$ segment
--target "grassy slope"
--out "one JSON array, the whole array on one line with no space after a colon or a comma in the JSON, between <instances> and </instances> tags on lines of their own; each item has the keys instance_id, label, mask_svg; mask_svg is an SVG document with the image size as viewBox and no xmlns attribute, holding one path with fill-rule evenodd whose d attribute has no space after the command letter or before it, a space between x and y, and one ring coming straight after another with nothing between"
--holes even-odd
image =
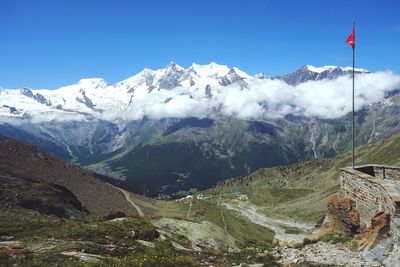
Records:
<instances>
[{"instance_id":1,"label":"grassy slope","mask_svg":"<svg viewBox=\"0 0 400 267\"><path fill-rule=\"evenodd\" d=\"M351 161L351 153L345 153L337 157L329 159L321 159L280 167L261 169L243 178L226 180L227 185L233 181L237 184L242 180L244 184L251 180L248 186L238 185L230 185L205 191L209 194L225 198L236 197L232 192L236 189L248 195L251 202L263 208L265 213L274 216L283 215L310 222L317 222L325 213L327 199L338 190L338 180L340 168L349 165ZM196 221L207 220L212 222L224 229L226 224L227 231L243 245L250 243L262 244L270 242L273 237L273 233L267 229L260 227L224 208L217 205L216 197L211 200L195 200L190 215L187 219L188 203L172 201L159 201L134 195L133 199L150 218L169 217ZM386 139L371 144L358 147L356 151L358 164L371 163L393 165L400 165L400 132Z\"/></svg>"},{"instance_id":2,"label":"grassy slope","mask_svg":"<svg viewBox=\"0 0 400 267\"><path fill-rule=\"evenodd\" d=\"M159 240L159 235L148 218L128 218L122 221L80 221L60 219L40 214L36 212L22 209L12 209L0 208L0 236L10 236L14 240L20 241L19 245L12 245L12 249L20 249L15 253L26 253L21 256L16 256L0 248L0 266L140 266L163 266L168 267L185 266L198 266L201 261L205 260L215 262L217 266L232 266L232 262L260 262L255 249L241 251L244 253L224 253L210 249L205 249L200 253L177 251L172 247L171 240L190 248L190 241L183 237L170 237L163 241ZM230 212L203 201L194 201L191 216L186 218L188 204L182 202L168 201L147 201L142 198L142 202L153 207L153 212L150 217L157 217L165 215L172 215L168 217L184 218L193 221L209 220L224 229L223 215L226 222L226 231L238 240L236 244L240 247L257 247L263 250L269 247L273 236L272 232L264 228L253 224L245 219L241 218ZM60 255L64 251L82 251L107 257L97 264L86 263L75 257ZM137 242L136 239L146 240L154 243L156 248L148 248ZM274 262L272 257L268 255L260 259L268 263ZM134 230L135 237L131 237Z\"/></svg>"},{"instance_id":3,"label":"grassy slope","mask_svg":"<svg viewBox=\"0 0 400 267\"><path fill-rule=\"evenodd\" d=\"M225 181L226 186L215 189L211 189L207 193L215 195L227 194L228 198L235 189L248 195L251 202L265 208L266 213L274 215L283 215L293 217L304 221L315 222L323 216L325 212L327 199L338 190L338 181L340 168L351 165L351 152L347 152L334 158L326 159L321 159L280 167L261 169L248 176ZM356 164L375 164L400 165L400 132L385 139L366 145L361 146L356 149Z\"/></svg>"},{"instance_id":4,"label":"grassy slope","mask_svg":"<svg viewBox=\"0 0 400 267\"><path fill-rule=\"evenodd\" d=\"M195 200L194 199L189 218L188 215L189 203L173 201L161 201L153 199L140 197L140 196L132 194L132 198L142 209L148 218L155 218L166 217L189 220L199 222L204 220L209 221L224 229L226 228L227 232L237 240L237 244L244 247L251 245L268 245L273 239L274 233L270 230L255 224L243 217L238 216L233 212L219 205L214 200Z\"/></svg>"},{"instance_id":5,"label":"grassy slope","mask_svg":"<svg viewBox=\"0 0 400 267\"><path fill-rule=\"evenodd\" d=\"M20 249L15 255L0 248L0 266L158 266L160 261L166 266L197 266L196 262L192 256L185 253L176 252L169 241L158 241L159 236L154 227L148 220L140 218L128 218L122 221L83 221L60 220L56 218L42 215L31 211L19 209L6 209L0 208L0 236L11 236L21 243L17 245L13 245L12 249ZM60 252L72 250L95 254L107 257L100 263L86 263L75 257L61 255ZM156 248L148 248L137 242L136 239L154 242ZM135 238L132 237L132 231L135 231ZM32 252L23 252L25 250Z\"/></svg>"}]
</instances>

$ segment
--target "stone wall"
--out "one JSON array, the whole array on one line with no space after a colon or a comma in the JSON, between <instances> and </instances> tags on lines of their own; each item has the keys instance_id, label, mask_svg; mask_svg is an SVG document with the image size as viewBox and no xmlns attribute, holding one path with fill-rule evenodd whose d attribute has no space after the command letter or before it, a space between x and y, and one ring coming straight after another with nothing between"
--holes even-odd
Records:
<instances>
[{"instance_id":1,"label":"stone wall","mask_svg":"<svg viewBox=\"0 0 400 267\"><path fill-rule=\"evenodd\" d=\"M373 165L373 167L375 175L376 178L385 179L400 180L400 169L395 167L378 165Z\"/></svg>"},{"instance_id":2,"label":"stone wall","mask_svg":"<svg viewBox=\"0 0 400 267\"><path fill-rule=\"evenodd\" d=\"M345 196L354 199L356 203L356 208L360 215L360 223L370 226L372 218L379 212L384 212L390 215L391 220L390 225L390 233L395 237L400 238L400 231L398 223L398 218L396 218L396 205L395 201L384 186L380 182L383 178L387 179L391 178L397 182L400 178L400 169L392 167L385 167L375 165L377 166L363 166L357 169L347 168L341 169L340 178L340 192ZM370 174L376 174L374 176ZM372 169L374 173L371 172Z\"/></svg>"}]
</instances>

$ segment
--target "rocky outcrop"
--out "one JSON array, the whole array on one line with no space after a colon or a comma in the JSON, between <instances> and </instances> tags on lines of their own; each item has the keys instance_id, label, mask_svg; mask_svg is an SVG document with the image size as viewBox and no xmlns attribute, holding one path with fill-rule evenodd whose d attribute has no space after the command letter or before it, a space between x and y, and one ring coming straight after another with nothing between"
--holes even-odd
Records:
<instances>
[{"instance_id":1,"label":"rocky outcrop","mask_svg":"<svg viewBox=\"0 0 400 267\"><path fill-rule=\"evenodd\" d=\"M372 219L371 226L371 231L375 233L377 234L375 235L384 235L388 233L390 229L390 215L382 212L380 213L379 213Z\"/></svg>"},{"instance_id":2,"label":"rocky outcrop","mask_svg":"<svg viewBox=\"0 0 400 267\"><path fill-rule=\"evenodd\" d=\"M399 266L399 253L397 248L393 248L391 242L382 242L375 248L369 251L359 252L353 251L345 244L336 244L321 242L307 245L302 248L298 249L286 247L277 247L273 249L272 255L277 258L278 262L284 266L341 266L364 267L391 266Z\"/></svg>"},{"instance_id":3,"label":"rocky outcrop","mask_svg":"<svg viewBox=\"0 0 400 267\"><path fill-rule=\"evenodd\" d=\"M351 198L337 194L331 197L328 203L328 211L320 228L311 239L316 239L328 233L341 233L353 237L350 246L356 250L364 250L369 249L376 243L388 234L390 230L390 214L382 212L377 213L368 224L361 224L359 212L356 208L356 202Z\"/></svg>"},{"instance_id":4,"label":"rocky outcrop","mask_svg":"<svg viewBox=\"0 0 400 267\"><path fill-rule=\"evenodd\" d=\"M170 218L160 218L162 219L152 220L153 225L157 228L158 232L165 236L172 238L175 235L186 237L193 245L202 247L218 249L229 249L233 250L237 249L234 238L219 227L211 222L205 221L200 222L200 223Z\"/></svg>"},{"instance_id":5,"label":"rocky outcrop","mask_svg":"<svg viewBox=\"0 0 400 267\"><path fill-rule=\"evenodd\" d=\"M379 212L381 213L376 214L372 220L370 226L363 226L361 229L361 233L352 240L351 245L354 249L361 250L365 250L369 249L376 243L383 238L386 237L390 230L390 215L383 212Z\"/></svg>"},{"instance_id":6,"label":"rocky outcrop","mask_svg":"<svg viewBox=\"0 0 400 267\"><path fill-rule=\"evenodd\" d=\"M359 213L356 209L356 204L354 200L350 198L339 195L334 195L329 199L328 206L328 211L322 224L320 228L320 235L331 232L336 232L341 233L352 236L356 234L360 233L360 218Z\"/></svg>"}]
</instances>

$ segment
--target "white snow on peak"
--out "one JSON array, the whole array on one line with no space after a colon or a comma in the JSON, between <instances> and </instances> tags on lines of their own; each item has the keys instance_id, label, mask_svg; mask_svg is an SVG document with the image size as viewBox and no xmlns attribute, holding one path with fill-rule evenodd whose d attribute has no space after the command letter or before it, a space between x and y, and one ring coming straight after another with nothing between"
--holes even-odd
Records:
<instances>
[{"instance_id":1,"label":"white snow on peak","mask_svg":"<svg viewBox=\"0 0 400 267\"><path fill-rule=\"evenodd\" d=\"M269 77L264 73L262 72L258 73L257 72L254 76L255 78L260 79L265 79Z\"/></svg>"},{"instance_id":2,"label":"white snow on peak","mask_svg":"<svg viewBox=\"0 0 400 267\"><path fill-rule=\"evenodd\" d=\"M101 78L84 78L86 79L82 79L76 84L79 86L87 88L104 88L108 86L108 82Z\"/></svg>"},{"instance_id":3,"label":"white snow on peak","mask_svg":"<svg viewBox=\"0 0 400 267\"><path fill-rule=\"evenodd\" d=\"M173 61L169 63L164 69L165 71L176 70L181 71L185 69Z\"/></svg>"},{"instance_id":4,"label":"white snow on peak","mask_svg":"<svg viewBox=\"0 0 400 267\"><path fill-rule=\"evenodd\" d=\"M246 73L235 67L233 69L237 75L238 75L243 78L247 79L251 79L252 77Z\"/></svg>"},{"instance_id":5,"label":"white snow on peak","mask_svg":"<svg viewBox=\"0 0 400 267\"><path fill-rule=\"evenodd\" d=\"M146 68L125 80L111 85L101 78L95 78L83 79L76 83L53 90L35 90L25 91L9 89L0 89L0 124L2 118L21 119L30 118L47 121L52 119L56 120L86 118L86 113L94 117L106 120L111 120L128 118L132 119L141 118L145 115L156 117L161 115L173 117L191 113L184 113L192 107L200 107L196 112L213 111L207 108L217 103L223 103L227 100L235 102L234 106L241 106L240 91L244 84L250 88L253 83L256 93L264 97L265 90L259 90L261 86L258 80L267 77L263 75L257 75L253 77L235 67L231 68L226 65L221 65L214 62L204 65L194 63L188 68L184 68L172 62L163 68L156 70ZM352 69L349 67L343 67L329 66L317 67L306 65L307 70L318 73L339 68L345 71ZM225 90L227 84L232 85L232 90ZM364 69L356 69L357 71L368 72ZM236 81L241 86L235 87ZM241 83L242 78L247 83ZM170 113L174 109L177 113Z\"/></svg>"},{"instance_id":6,"label":"white snow on peak","mask_svg":"<svg viewBox=\"0 0 400 267\"><path fill-rule=\"evenodd\" d=\"M310 65L306 65L305 68L311 72L320 73L330 70L338 69L338 68L342 70L343 71L351 71L352 69L353 68L348 66L344 67L340 67L331 65L321 66L323 67L317 67ZM370 72L366 69L358 68L355 68L355 71L360 72Z\"/></svg>"},{"instance_id":7,"label":"white snow on peak","mask_svg":"<svg viewBox=\"0 0 400 267\"><path fill-rule=\"evenodd\" d=\"M230 68L226 65L220 65L212 61L209 64L203 65L193 63L188 69L193 71L201 77L220 77L224 76L229 72Z\"/></svg>"},{"instance_id":8,"label":"white snow on peak","mask_svg":"<svg viewBox=\"0 0 400 267\"><path fill-rule=\"evenodd\" d=\"M355 68L354 70L358 72L367 72L365 73L369 72L369 70L362 68ZM346 67L341 67L339 68L343 71L352 71L352 67L348 66Z\"/></svg>"}]
</instances>

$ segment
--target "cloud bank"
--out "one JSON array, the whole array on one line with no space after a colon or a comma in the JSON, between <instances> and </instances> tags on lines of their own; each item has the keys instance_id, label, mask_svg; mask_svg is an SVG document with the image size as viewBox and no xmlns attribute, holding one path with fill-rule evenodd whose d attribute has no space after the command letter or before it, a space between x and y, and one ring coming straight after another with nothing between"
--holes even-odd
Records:
<instances>
[{"instance_id":1,"label":"cloud bank","mask_svg":"<svg viewBox=\"0 0 400 267\"><path fill-rule=\"evenodd\" d=\"M156 119L171 117L206 117L211 116L217 112L240 119L253 119L278 118L290 114L333 119L346 115L352 108L352 76L343 76L332 80L309 81L295 86L291 86L280 80L274 80L270 79L249 81L247 86L235 84L218 89L211 98L193 96L184 88L178 88L174 90L162 90L153 92L143 99L133 102L126 116L131 119L139 119L145 116ZM382 101L386 93L400 88L400 76L388 71L356 75L355 82L355 106L356 110L370 104Z\"/></svg>"},{"instance_id":2,"label":"cloud bank","mask_svg":"<svg viewBox=\"0 0 400 267\"><path fill-rule=\"evenodd\" d=\"M228 86L210 89L193 87L189 88L177 87L171 90L154 90L147 94L140 97L133 98L128 102L131 95L126 93L118 99L107 96L103 96L101 91L87 89L86 93L92 100L96 109L91 110L83 104L75 101L75 94L70 97L73 106L61 110L35 102L25 96L20 96L20 102L16 102L16 107L22 114L19 118L1 114L9 114L9 107L5 107L3 104L11 105L6 101L0 103L0 121L11 123L23 123L25 119L35 123L51 121L76 121L96 119L101 119L109 121L128 120L139 120L145 117L154 119L194 117L213 117L217 114L248 120L270 119L281 118L289 114L330 119L342 117L352 110L352 81L351 76L342 76L335 79L328 79L317 81L310 81L294 86L289 85L282 80L272 79L254 79L236 83ZM387 93L400 88L400 76L388 71L382 72L358 74L355 81L355 106L356 110L371 104L384 100ZM18 92L12 90L12 94L10 99L16 99ZM123 92L121 88L114 87L112 93ZM148 88L143 88L145 93ZM0 91L0 101L2 96Z\"/></svg>"}]
</instances>

